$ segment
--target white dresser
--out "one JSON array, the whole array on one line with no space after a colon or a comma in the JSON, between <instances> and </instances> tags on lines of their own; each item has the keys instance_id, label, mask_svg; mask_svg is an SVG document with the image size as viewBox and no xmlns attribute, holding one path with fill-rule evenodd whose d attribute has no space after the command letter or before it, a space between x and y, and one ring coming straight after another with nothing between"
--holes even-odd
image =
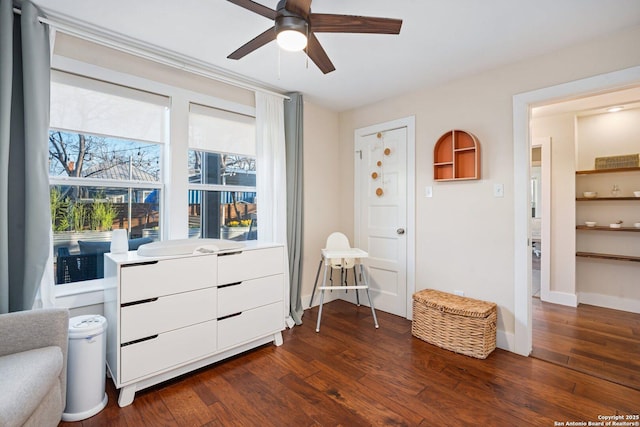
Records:
<instances>
[{"instance_id":1,"label":"white dresser","mask_svg":"<svg viewBox=\"0 0 640 427\"><path fill-rule=\"evenodd\" d=\"M160 257L141 257L135 252L105 255L105 277L108 283L105 293L105 316L108 322L107 335L107 366L116 388L121 389L118 402L121 407L131 404L137 391L269 342L279 346L282 342L281 332L285 326L284 251L282 245L267 245L248 241L245 248L226 253Z\"/></svg>"}]
</instances>

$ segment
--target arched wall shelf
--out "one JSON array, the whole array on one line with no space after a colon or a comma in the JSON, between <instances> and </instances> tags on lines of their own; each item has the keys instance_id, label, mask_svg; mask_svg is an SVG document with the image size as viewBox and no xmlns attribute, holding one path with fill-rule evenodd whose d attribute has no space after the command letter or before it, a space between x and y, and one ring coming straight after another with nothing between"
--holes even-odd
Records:
<instances>
[{"instance_id":1,"label":"arched wall shelf","mask_svg":"<svg viewBox=\"0 0 640 427\"><path fill-rule=\"evenodd\" d=\"M471 180L480 179L480 144L476 137L470 133L460 130L451 130L440 137L434 147L434 181Z\"/></svg>"}]
</instances>

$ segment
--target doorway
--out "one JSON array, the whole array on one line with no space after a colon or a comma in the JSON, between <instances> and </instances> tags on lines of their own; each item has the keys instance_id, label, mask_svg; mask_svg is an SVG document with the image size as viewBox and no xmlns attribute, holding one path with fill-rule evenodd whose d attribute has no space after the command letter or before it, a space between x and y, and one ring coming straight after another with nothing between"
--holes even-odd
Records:
<instances>
[{"instance_id":1,"label":"doorway","mask_svg":"<svg viewBox=\"0 0 640 427\"><path fill-rule=\"evenodd\" d=\"M606 92L612 92L640 84L640 66L554 86L520 94L513 95L514 187L525 190L514 192L514 303L515 331L513 348L516 353L526 356L530 355L532 350L532 313L530 265L531 261L531 247L529 243L530 229L530 175L529 171L530 157L530 120L531 108L537 105L548 104L564 99L573 99Z\"/></svg>"},{"instance_id":2,"label":"doorway","mask_svg":"<svg viewBox=\"0 0 640 427\"><path fill-rule=\"evenodd\" d=\"M354 183L354 245L370 254L364 263L374 307L379 310L411 319L411 297L415 289L414 279L415 193L415 117L410 117L355 130Z\"/></svg>"},{"instance_id":3,"label":"doorway","mask_svg":"<svg viewBox=\"0 0 640 427\"><path fill-rule=\"evenodd\" d=\"M553 290L540 299L533 298L533 343L532 356L620 384L640 389L640 379L637 373L640 367L634 356L640 347L640 338L631 331L640 323L638 304L640 292L636 292L638 268L635 262L576 257L586 251L598 255L621 251L633 257L640 255L640 243L633 228L621 228L622 232L610 233L608 217L624 219L628 224L637 217L639 200L631 197L640 177L640 170L599 169L596 164L606 156L640 152L640 87L621 90L533 107L530 125L533 135L550 134L554 139L553 185L554 191L553 219L556 226L551 243L554 272ZM576 303L567 304L555 297L562 292L571 295ZM622 193L618 199L610 194L612 183L616 183ZM598 198L585 198L582 193L588 190L598 191ZM532 183L537 181L535 166L531 168ZM598 220L599 227L584 224ZM613 101L619 109L608 111ZM532 273L532 294L535 287L535 275ZM532 150L532 167L536 163ZM534 150L537 141L534 137L532 144ZM534 250L532 265L537 260ZM532 223L532 238L536 232ZM537 206L532 197L532 207ZM563 281L562 277L573 277Z\"/></svg>"}]
</instances>

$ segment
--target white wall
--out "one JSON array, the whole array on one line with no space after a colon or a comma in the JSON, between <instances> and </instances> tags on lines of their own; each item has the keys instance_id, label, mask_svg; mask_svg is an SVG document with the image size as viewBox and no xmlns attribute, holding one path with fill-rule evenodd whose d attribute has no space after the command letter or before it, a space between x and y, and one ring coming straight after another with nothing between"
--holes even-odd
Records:
<instances>
[{"instance_id":1,"label":"white wall","mask_svg":"<svg viewBox=\"0 0 640 427\"><path fill-rule=\"evenodd\" d=\"M578 117L577 122L578 141L577 152L577 170L585 170L594 169L595 157L601 157L640 153L640 107L617 112L583 116ZM640 189L640 188L623 188L627 195L631 195L631 191Z\"/></svg>"},{"instance_id":2,"label":"white wall","mask_svg":"<svg viewBox=\"0 0 640 427\"><path fill-rule=\"evenodd\" d=\"M303 306L308 308L320 257L320 252L325 246L327 236L334 231L340 231L346 233L350 231L343 222L344 211L349 210L338 203L341 190L346 184L342 179L340 165L340 150L338 128L338 114L326 109L305 101L304 106L304 135L303 160L304 164L303 195L303 248L302 265L303 283L301 294ZM331 299L336 293L326 295ZM314 299L314 305L318 304L318 298Z\"/></svg>"},{"instance_id":3,"label":"white wall","mask_svg":"<svg viewBox=\"0 0 640 427\"><path fill-rule=\"evenodd\" d=\"M341 169L348 171L347 182L353 182L353 133L358 128L411 115L416 116L416 219L416 290L430 287L446 291L462 288L468 296L493 301L499 304L498 346L513 349L512 339L515 330L514 307L514 288L523 284L514 284L514 192L529 190L513 188L513 95L640 64L640 52L637 48L637 41L640 37L640 26L630 30L582 45L487 72L434 88L418 88L410 93L340 114ZM433 147L440 135L451 129L462 129L472 132L479 138L482 149L482 179L477 181L434 183L432 175ZM352 187L344 186L339 202L346 207L352 205ZM504 184L505 198L494 198L492 188L494 183ZM353 211L344 211L342 215L343 222L353 230ZM433 185L433 198L422 197L426 185Z\"/></svg>"}]
</instances>

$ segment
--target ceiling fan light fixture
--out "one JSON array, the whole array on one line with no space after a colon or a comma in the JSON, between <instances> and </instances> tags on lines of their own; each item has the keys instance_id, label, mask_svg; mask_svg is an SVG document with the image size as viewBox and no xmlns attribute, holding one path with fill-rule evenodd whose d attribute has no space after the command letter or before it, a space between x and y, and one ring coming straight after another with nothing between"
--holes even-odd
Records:
<instances>
[{"instance_id":1,"label":"ceiling fan light fixture","mask_svg":"<svg viewBox=\"0 0 640 427\"><path fill-rule=\"evenodd\" d=\"M307 40L306 35L299 32L295 30L285 30L278 33L277 38L277 42L280 47L285 50L294 52L303 50L307 44Z\"/></svg>"},{"instance_id":2,"label":"ceiling fan light fixture","mask_svg":"<svg viewBox=\"0 0 640 427\"><path fill-rule=\"evenodd\" d=\"M289 51L302 51L307 45L307 34L308 30L307 23L304 19L294 16L281 16L276 19L276 37L278 45L283 49Z\"/></svg>"}]
</instances>

